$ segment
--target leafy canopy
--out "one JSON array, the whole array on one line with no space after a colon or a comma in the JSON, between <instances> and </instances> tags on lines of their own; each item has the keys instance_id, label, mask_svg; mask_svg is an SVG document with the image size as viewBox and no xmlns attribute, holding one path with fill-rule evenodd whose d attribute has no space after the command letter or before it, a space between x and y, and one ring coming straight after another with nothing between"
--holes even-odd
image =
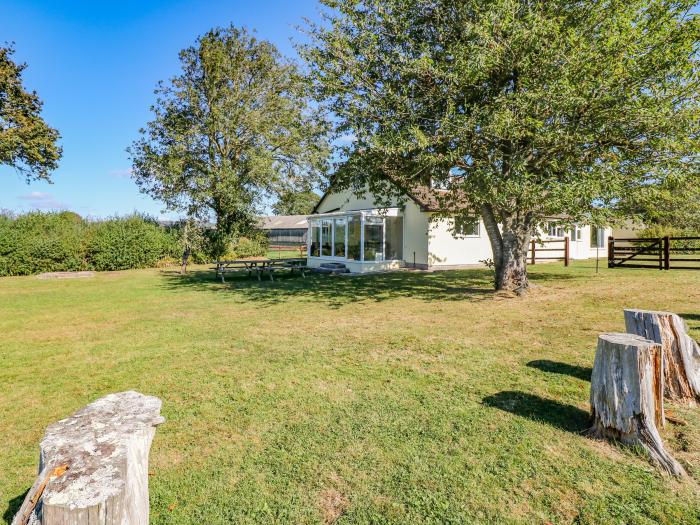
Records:
<instances>
[{"instance_id":1,"label":"leafy canopy","mask_svg":"<svg viewBox=\"0 0 700 525\"><path fill-rule=\"evenodd\" d=\"M323 0L328 8L324 24L310 27L314 42L302 50L312 66L319 95L337 116L337 133L354 135L358 140L343 149L346 158L335 183L369 184L374 191L388 191L436 182L448 188L445 201L470 201L471 212L490 210L506 230L515 223L530 230L542 218L562 213L599 222L610 219L617 208L613 204L624 194L641 186L660 183L672 174L700 174L698 49L700 22L691 12L695 1L635 0L526 1L517 0Z\"/></svg>"},{"instance_id":2,"label":"leafy canopy","mask_svg":"<svg viewBox=\"0 0 700 525\"><path fill-rule=\"evenodd\" d=\"M286 191L281 194L275 204L273 204L272 208L275 215L306 215L311 214L314 208L320 199L319 195L312 191Z\"/></svg>"},{"instance_id":3,"label":"leafy canopy","mask_svg":"<svg viewBox=\"0 0 700 525\"><path fill-rule=\"evenodd\" d=\"M268 42L258 40L244 29L231 27L213 29L198 39L195 45L180 52L182 72L167 83L160 83L156 92L158 99L152 110L155 116L129 150L133 165L133 176L142 191L164 202L169 209L183 211L190 217L216 219L218 251L222 253L231 237L249 232L267 199L291 187L308 187L325 174L328 152L327 127L318 110L312 107L306 82L295 65L282 58L274 46Z\"/></svg>"},{"instance_id":4,"label":"leafy canopy","mask_svg":"<svg viewBox=\"0 0 700 525\"><path fill-rule=\"evenodd\" d=\"M63 152L57 143L60 137L59 132L48 126L41 116L42 103L37 94L26 90L22 84L22 72L27 66L23 64L17 64L11 59L14 52L13 46L0 47L0 165L10 165L28 182L35 180L43 180L50 181L50 172L58 167L58 162Z\"/></svg>"}]
</instances>

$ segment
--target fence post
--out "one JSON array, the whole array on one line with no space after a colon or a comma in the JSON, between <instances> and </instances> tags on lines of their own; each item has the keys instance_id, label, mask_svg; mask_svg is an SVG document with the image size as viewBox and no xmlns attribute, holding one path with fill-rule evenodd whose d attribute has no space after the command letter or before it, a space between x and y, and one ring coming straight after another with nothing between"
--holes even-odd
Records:
<instances>
[{"instance_id":1,"label":"fence post","mask_svg":"<svg viewBox=\"0 0 700 525\"><path fill-rule=\"evenodd\" d=\"M531 264L534 265L536 264L536 243L535 239L531 239Z\"/></svg>"},{"instance_id":2,"label":"fence post","mask_svg":"<svg viewBox=\"0 0 700 525\"><path fill-rule=\"evenodd\" d=\"M564 262L566 267L570 266L569 265L570 253L570 240L569 236L565 236L564 257Z\"/></svg>"},{"instance_id":3,"label":"fence post","mask_svg":"<svg viewBox=\"0 0 700 525\"><path fill-rule=\"evenodd\" d=\"M664 269L666 270L670 270L670 238L669 236L665 236L663 240L664 240Z\"/></svg>"},{"instance_id":4,"label":"fence post","mask_svg":"<svg viewBox=\"0 0 700 525\"><path fill-rule=\"evenodd\" d=\"M615 264L615 256L614 249L615 251L614 241L614 237L609 235L608 240L608 268L614 268Z\"/></svg>"}]
</instances>

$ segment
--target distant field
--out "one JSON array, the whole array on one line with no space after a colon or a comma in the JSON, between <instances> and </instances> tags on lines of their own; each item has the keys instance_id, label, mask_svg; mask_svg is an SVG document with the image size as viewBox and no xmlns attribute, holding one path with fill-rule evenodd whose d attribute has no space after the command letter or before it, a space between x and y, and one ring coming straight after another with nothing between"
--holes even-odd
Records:
<instances>
[{"instance_id":1,"label":"distant field","mask_svg":"<svg viewBox=\"0 0 700 525\"><path fill-rule=\"evenodd\" d=\"M624 330L622 307L671 310L685 316L695 337L700 337L700 272L602 268L597 276L588 260L565 269L560 263L532 267L533 293L520 299L493 294L486 269L415 274L411 272L352 277L275 275L275 282L232 275L225 285L215 280L213 271L201 269L181 278L177 269L108 272L88 279L45 281L30 277L0 279L0 427L4 439L0 452L0 510L8 522L35 476L39 442L46 426L106 393L131 389L161 397L167 422L158 429L150 456L152 524L293 523L462 524L696 524L700 522L700 410L669 406L688 426L669 425L662 433L667 445L692 475L684 482L661 476L636 452L583 437L588 417L589 379L598 332Z\"/></svg>"}]
</instances>

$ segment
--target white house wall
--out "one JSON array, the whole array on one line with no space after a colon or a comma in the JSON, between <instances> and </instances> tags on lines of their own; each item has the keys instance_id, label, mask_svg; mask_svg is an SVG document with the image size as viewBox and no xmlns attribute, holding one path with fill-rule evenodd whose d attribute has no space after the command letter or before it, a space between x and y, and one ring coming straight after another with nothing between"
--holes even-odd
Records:
<instances>
[{"instance_id":1,"label":"white house wall","mask_svg":"<svg viewBox=\"0 0 700 525\"><path fill-rule=\"evenodd\" d=\"M480 265L482 261L493 258L490 242L482 221L480 221L479 236L464 236L454 233L454 219L438 217L423 210L412 200L407 198L403 201L395 200L388 207L403 207L403 258L407 267L415 265L420 268L446 268L475 265ZM340 192L327 194L319 206L317 212L322 213L357 211L377 208L373 197L368 191L358 197L351 189ZM581 240L570 241L570 259L584 259L607 256L607 238L613 231L609 228L605 229L603 246L598 249L590 244L590 226L581 226ZM371 265L355 261L343 261L351 271L372 271L396 267L397 263L388 261ZM309 259L309 266L317 266L331 258L315 257ZM561 251L545 252L543 256L564 257L563 242ZM540 237L544 240L551 238L544 231ZM549 244L546 248L552 248L559 245Z\"/></svg>"},{"instance_id":2,"label":"white house wall","mask_svg":"<svg viewBox=\"0 0 700 525\"><path fill-rule=\"evenodd\" d=\"M454 219L434 216L430 217L428 250L429 267L445 268L469 265L479 265L481 261L493 258L490 243L482 222L480 221L478 236L467 236L459 235L454 232Z\"/></svg>"},{"instance_id":3,"label":"white house wall","mask_svg":"<svg viewBox=\"0 0 700 525\"><path fill-rule=\"evenodd\" d=\"M404 211L403 252L406 265L410 267L415 264L418 267L426 267L430 264L429 259L429 214L425 212L421 211L420 207L413 201L408 201Z\"/></svg>"}]
</instances>

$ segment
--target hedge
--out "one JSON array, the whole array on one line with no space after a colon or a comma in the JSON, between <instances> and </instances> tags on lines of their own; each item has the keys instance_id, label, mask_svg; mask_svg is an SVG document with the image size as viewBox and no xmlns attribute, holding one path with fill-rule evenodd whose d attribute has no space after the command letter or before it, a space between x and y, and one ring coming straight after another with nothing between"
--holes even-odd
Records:
<instances>
[{"instance_id":1,"label":"hedge","mask_svg":"<svg viewBox=\"0 0 700 525\"><path fill-rule=\"evenodd\" d=\"M139 215L135 215L96 222L89 222L72 212L32 212L17 216L6 214L0 216L0 276L21 275L58 271L115 270L156 266L163 257L178 257L181 252L176 236L152 219Z\"/></svg>"},{"instance_id":2,"label":"hedge","mask_svg":"<svg viewBox=\"0 0 700 525\"><path fill-rule=\"evenodd\" d=\"M0 214L0 276L29 275L43 272L95 270L99 271L154 267L177 263L182 255L182 231L178 225L167 228L161 225L154 219L137 214L98 221L87 221L74 212L32 212L22 215ZM266 237L259 233L246 238L241 238L230 246L225 258L253 257L265 255L267 247ZM202 263L213 260L205 241L202 246L193 252L191 262Z\"/></svg>"}]
</instances>

